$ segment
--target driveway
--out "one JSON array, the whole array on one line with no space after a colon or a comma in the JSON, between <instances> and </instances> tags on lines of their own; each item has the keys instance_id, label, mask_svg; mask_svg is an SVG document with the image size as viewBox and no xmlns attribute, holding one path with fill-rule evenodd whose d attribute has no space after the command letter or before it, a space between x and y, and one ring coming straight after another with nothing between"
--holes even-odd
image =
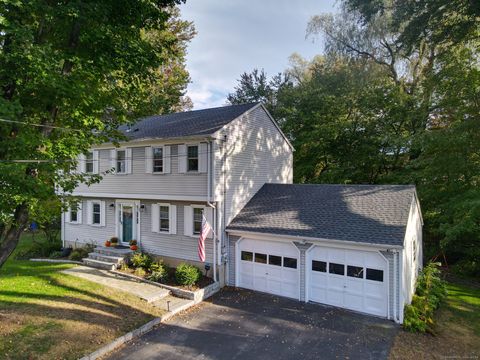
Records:
<instances>
[{"instance_id":1,"label":"driveway","mask_svg":"<svg viewBox=\"0 0 480 360\"><path fill-rule=\"evenodd\" d=\"M124 346L110 355L109 359L223 359L227 360L236 359L302 359L386 359L395 336L400 328L393 322L350 312L345 310L314 304L307 304L284 298L249 291L226 288L207 301L181 315L176 316L140 338Z\"/></svg>"}]
</instances>

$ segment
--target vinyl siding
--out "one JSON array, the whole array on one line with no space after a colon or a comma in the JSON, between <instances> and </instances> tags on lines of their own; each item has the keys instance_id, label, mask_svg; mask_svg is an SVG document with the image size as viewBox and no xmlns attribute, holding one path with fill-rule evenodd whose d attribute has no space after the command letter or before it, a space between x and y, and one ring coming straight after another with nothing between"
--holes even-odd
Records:
<instances>
[{"instance_id":1,"label":"vinyl siding","mask_svg":"<svg viewBox=\"0 0 480 360\"><path fill-rule=\"evenodd\" d=\"M146 173L145 168L145 147L136 147L132 148L132 173L128 174L105 174L100 182L89 186L82 184L74 191L78 193L91 193L93 197L95 193L114 194L142 194L180 196L207 196L207 173L178 173L178 145L171 145L171 172L164 174L156 174ZM99 167L100 174L104 173L111 168L110 153L110 149L101 149L99 153L100 166Z\"/></svg>"},{"instance_id":2,"label":"vinyl siding","mask_svg":"<svg viewBox=\"0 0 480 360\"><path fill-rule=\"evenodd\" d=\"M223 181L225 178L226 194L225 203L226 207L225 216L225 226L231 221L258 190L266 183L292 183L293 175L292 165L293 160L292 149L262 107L257 107L236 120L225 126L221 133L228 135L225 143L220 142L216 144L224 147L215 153L215 193L216 199L222 199L223 193Z\"/></svg>"}]
</instances>

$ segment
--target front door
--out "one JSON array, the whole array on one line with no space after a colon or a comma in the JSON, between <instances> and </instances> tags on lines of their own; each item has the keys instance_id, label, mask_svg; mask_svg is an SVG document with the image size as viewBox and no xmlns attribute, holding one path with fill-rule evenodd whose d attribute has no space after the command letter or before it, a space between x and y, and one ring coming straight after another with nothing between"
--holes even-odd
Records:
<instances>
[{"instance_id":1,"label":"front door","mask_svg":"<svg viewBox=\"0 0 480 360\"><path fill-rule=\"evenodd\" d=\"M135 202L122 202L117 205L118 211L118 231L120 242L126 246L132 239L136 239L137 235L137 220L138 216L137 207Z\"/></svg>"}]
</instances>

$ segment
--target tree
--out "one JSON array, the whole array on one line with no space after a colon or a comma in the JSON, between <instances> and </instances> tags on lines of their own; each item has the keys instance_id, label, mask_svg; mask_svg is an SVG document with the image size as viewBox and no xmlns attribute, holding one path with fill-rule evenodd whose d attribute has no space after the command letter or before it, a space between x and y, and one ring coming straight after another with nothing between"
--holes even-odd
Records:
<instances>
[{"instance_id":1,"label":"tree","mask_svg":"<svg viewBox=\"0 0 480 360\"><path fill-rule=\"evenodd\" d=\"M173 8L183 0L116 0L92 1L84 0L51 2L43 0L16 1L7 0L0 3L0 166L0 267L15 248L20 235L28 223L29 215L40 212L41 206L54 197L64 197L55 193L55 186L69 194L79 182L98 181L99 177L89 177L74 172L77 156L86 151L95 143L122 139L117 130L119 125L131 121L140 116L170 111L178 105L188 80L184 67L185 45L193 35L191 24L181 21Z\"/></svg>"},{"instance_id":2,"label":"tree","mask_svg":"<svg viewBox=\"0 0 480 360\"><path fill-rule=\"evenodd\" d=\"M277 95L280 90L289 84L289 79L287 75L280 73L274 76L269 80L267 75L263 69L261 70L255 69L250 73L243 73L238 81L238 85L234 88L234 92L228 95L227 99L230 104L238 104L256 102L262 102L272 114L275 112L277 103Z\"/></svg>"}]
</instances>

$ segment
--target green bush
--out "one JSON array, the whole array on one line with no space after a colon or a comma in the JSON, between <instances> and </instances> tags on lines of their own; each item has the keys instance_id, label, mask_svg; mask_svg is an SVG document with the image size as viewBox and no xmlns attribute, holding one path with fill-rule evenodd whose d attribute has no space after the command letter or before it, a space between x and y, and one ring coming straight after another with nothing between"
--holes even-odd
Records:
<instances>
[{"instance_id":1,"label":"green bush","mask_svg":"<svg viewBox=\"0 0 480 360\"><path fill-rule=\"evenodd\" d=\"M167 266L162 262L153 262L150 267L151 274L147 277L147 279L153 281L163 283L167 281L169 273L169 270Z\"/></svg>"},{"instance_id":2,"label":"green bush","mask_svg":"<svg viewBox=\"0 0 480 360\"><path fill-rule=\"evenodd\" d=\"M52 259L61 258L63 253L61 252L63 251L54 251L49 255L49 259L50 258Z\"/></svg>"},{"instance_id":3,"label":"green bush","mask_svg":"<svg viewBox=\"0 0 480 360\"><path fill-rule=\"evenodd\" d=\"M78 247L73 250L72 251L69 256L69 259L75 261L80 261L84 258L88 257L89 253L94 251L94 245L88 244L83 247Z\"/></svg>"},{"instance_id":4,"label":"green bush","mask_svg":"<svg viewBox=\"0 0 480 360\"><path fill-rule=\"evenodd\" d=\"M142 268L147 271L150 270L150 267L152 263L152 259L150 255L146 254L147 253L135 252L131 258L131 263L134 268Z\"/></svg>"},{"instance_id":5,"label":"green bush","mask_svg":"<svg viewBox=\"0 0 480 360\"><path fill-rule=\"evenodd\" d=\"M140 267L135 269L134 274L138 276L143 277L146 275L146 270Z\"/></svg>"},{"instance_id":6,"label":"green bush","mask_svg":"<svg viewBox=\"0 0 480 360\"><path fill-rule=\"evenodd\" d=\"M27 248L17 251L15 258L19 260L26 260L32 258L44 258L49 257L51 253L56 252L61 250L62 245L61 241L52 241L44 240L42 241L38 240L34 240Z\"/></svg>"},{"instance_id":7,"label":"green bush","mask_svg":"<svg viewBox=\"0 0 480 360\"><path fill-rule=\"evenodd\" d=\"M434 333L434 312L445 298L447 294L445 284L440 275L439 263L429 263L422 271L417 280L416 287L416 292L412 299L411 305L405 305L404 318L404 328L409 331L414 332L425 332Z\"/></svg>"},{"instance_id":8,"label":"green bush","mask_svg":"<svg viewBox=\"0 0 480 360\"><path fill-rule=\"evenodd\" d=\"M175 276L176 281L179 285L190 286L196 283L201 277L201 270L196 267L185 263L181 263L176 269Z\"/></svg>"}]
</instances>

